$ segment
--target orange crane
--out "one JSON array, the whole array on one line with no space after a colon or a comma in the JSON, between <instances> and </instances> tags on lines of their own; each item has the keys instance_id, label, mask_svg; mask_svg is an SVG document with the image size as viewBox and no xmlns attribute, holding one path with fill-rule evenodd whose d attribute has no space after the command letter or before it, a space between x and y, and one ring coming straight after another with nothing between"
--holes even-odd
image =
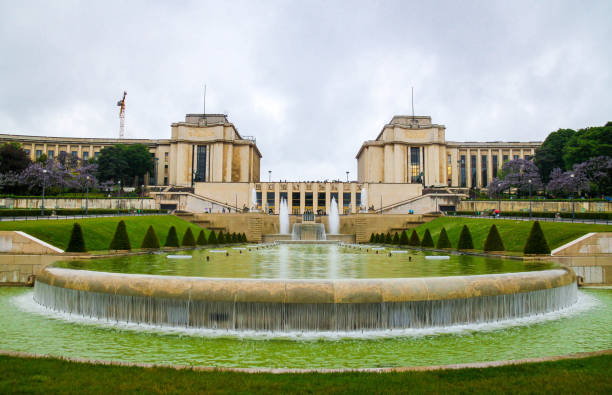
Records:
<instances>
[{"instance_id":1,"label":"orange crane","mask_svg":"<svg viewBox=\"0 0 612 395\"><path fill-rule=\"evenodd\" d=\"M117 106L121 107L120 108L119 119L120 117L120 123L119 138L122 139L124 138L125 130L125 101L127 93L128 92L124 91L123 96L121 100L117 102Z\"/></svg>"}]
</instances>

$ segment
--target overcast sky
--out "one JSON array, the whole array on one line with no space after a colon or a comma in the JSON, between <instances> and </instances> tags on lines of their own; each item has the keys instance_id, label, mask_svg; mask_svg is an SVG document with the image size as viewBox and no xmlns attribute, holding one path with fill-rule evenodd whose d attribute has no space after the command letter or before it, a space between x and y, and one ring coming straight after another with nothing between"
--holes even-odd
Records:
<instances>
[{"instance_id":1,"label":"overcast sky","mask_svg":"<svg viewBox=\"0 0 612 395\"><path fill-rule=\"evenodd\" d=\"M263 156L261 166L262 180L271 169L273 179L306 180L344 179L347 169L356 178L356 154L364 140L373 139L394 114L411 114L410 90L415 87L415 115L431 115L433 122L445 125L447 141L541 141L548 133L562 127L577 128L600 125L612 119L612 1L420 1L248 1L244 2L214 1L144 1L45 1L41 2L0 0L0 133L59 136L118 137L118 100L127 89L126 138L169 138L171 122L184 120L185 113L201 113L203 84L207 83L207 113L227 113L242 135L253 135Z\"/></svg>"}]
</instances>

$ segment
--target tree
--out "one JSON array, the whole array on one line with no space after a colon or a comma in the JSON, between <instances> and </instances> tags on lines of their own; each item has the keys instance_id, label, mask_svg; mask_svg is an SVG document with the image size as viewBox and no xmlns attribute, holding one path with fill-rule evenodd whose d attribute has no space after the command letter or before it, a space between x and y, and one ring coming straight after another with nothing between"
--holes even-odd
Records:
<instances>
[{"instance_id":1,"label":"tree","mask_svg":"<svg viewBox=\"0 0 612 395\"><path fill-rule=\"evenodd\" d=\"M400 240L399 244L403 246L405 246L409 244L409 240L406 232L405 230L401 232Z\"/></svg>"},{"instance_id":2,"label":"tree","mask_svg":"<svg viewBox=\"0 0 612 395\"><path fill-rule=\"evenodd\" d=\"M204 230L202 229L199 233L196 243L197 245L202 246L207 244L207 241Z\"/></svg>"},{"instance_id":3,"label":"tree","mask_svg":"<svg viewBox=\"0 0 612 395\"><path fill-rule=\"evenodd\" d=\"M409 246L413 246L417 247L420 246L420 240L416 230L413 230L410 237L408 244Z\"/></svg>"},{"instance_id":4,"label":"tree","mask_svg":"<svg viewBox=\"0 0 612 395\"><path fill-rule=\"evenodd\" d=\"M474 249L473 241L472 238L471 234L467 225L464 225L461 231L460 235L457 249L460 250L470 250Z\"/></svg>"},{"instance_id":5,"label":"tree","mask_svg":"<svg viewBox=\"0 0 612 395\"><path fill-rule=\"evenodd\" d=\"M241 241L244 243L248 242L247 241L247 237L245 233L243 231Z\"/></svg>"},{"instance_id":6,"label":"tree","mask_svg":"<svg viewBox=\"0 0 612 395\"><path fill-rule=\"evenodd\" d=\"M195 247L196 245L196 241L190 227L189 226L186 230L184 235L182 241L181 245L184 246L191 247Z\"/></svg>"},{"instance_id":7,"label":"tree","mask_svg":"<svg viewBox=\"0 0 612 395\"><path fill-rule=\"evenodd\" d=\"M452 247L446 231L444 227L442 227L436 246L436 248L450 248Z\"/></svg>"},{"instance_id":8,"label":"tree","mask_svg":"<svg viewBox=\"0 0 612 395\"><path fill-rule=\"evenodd\" d=\"M83 236L81 227L78 223L74 223L72 230L70 239L67 247L65 252L87 252Z\"/></svg>"},{"instance_id":9,"label":"tree","mask_svg":"<svg viewBox=\"0 0 612 395\"><path fill-rule=\"evenodd\" d=\"M151 224L148 228L142 243L141 246L142 249L159 249L160 245L159 240L154 229L152 225Z\"/></svg>"},{"instance_id":10,"label":"tree","mask_svg":"<svg viewBox=\"0 0 612 395\"><path fill-rule=\"evenodd\" d=\"M375 238L374 233L371 233L370 241L368 242L373 243L375 242Z\"/></svg>"},{"instance_id":11,"label":"tree","mask_svg":"<svg viewBox=\"0 0 612 395\"><path fill-rule=\"evenodd\" d=\"M131 247L128 234L126 228L125 222L122 219L118 224L112 240L109 249L112 250L131 250Z\"/></svg>"},{"instance_id":12,"label":"tree","mask_svg":"<svg viewBox=\"0 0 612 395\"><path fill-rule=\"evenodd\" d=\"M97 160L98 170L98 178L103 181L112 180L115 182L121 180L124 185L128 185L136 177L142 177L148 172L153 172L154 161L146 146L141 144L126 145L118 144L117 145L106 147L101 150Z\"/></svg>"},{"instance_id":13,"label":"tree","mask_svg":"<svg viewBox=\"0 0 612 395\"><path fill-rule=\"evenodd\" d=\"M565 169L571 169L573 165L585 162L594 157L610 155L612 151L612 126L606 124L606 126L600 127L594 127L578 130L568 141L564 149L563 158L565 165Z\"/></svg>"},{"instance_id":14,"label":"tree","mask_svg":"<svg viewBox=\"0 0 612 395\"><path fill-rule=\"evenodd\" d=\"M597 157L593 157L585 162L573 166L573 170L575 175L574 179L578 178L586 180L589 185L587 189L593 193L591 194L598 194L607 195L612 194L612 157L608 156L601 156Z\"/></svg>"},{"instance_id":15,"label":"tree","mask_svg":"<svg viewBox=\"0 0 612 395\"><path fill-rule=\"evenodd\" d=\"M590 184L584 173L579 173L572 171L563 172L560 168L555 168L550 175L550 180L547 186L547 190L554 195L568 196L573 195L582 191L588 191L590 188Z\"/></svg>"},{"instance_id":16,"label":"tree","mask_svg":"<svg viewBox=\"0 0 612 395\"><path fill-rule=\"evenodd\" d=\"M226 243L226 240L225 235L222 230L220 230L217 236L217 240L218 244L222 244Z\"/></svg>"},{"instance_id":17,"label":"tree","mask_svg":"<svg viewBox=\"0 0 612 395\"><path fill-rule=\"evenodd\" d=\"M208 239L208 244L213 245L219 244L215 233L212 229Z\"/></svg>"},{"instance_id":18,"label":"tree","mask_svg":"<svg viewBox=\"0 0 612 395\"><path fill-rule=\"evenodd\" d=\"M530 231L525 245L523 250L524 254L550 254L550 249L546 240L543 232L539 223L539 221L535 221Z\"/></svg>"},{"instance_id":19,"label":"tree","mask_svg":"<svg viewBox=\"0 0 612 395\"><path fill-rule=\"evenodd\" d=\"M505 249L503 242L497 228L495 224L493 224L490 229L485 242L483 250L486 251L504 251Z\"/></svg>"},{"instance_id":20,"label":"tree","mask_svg":"<svg viewBox=\"0 0 612 395\"><path fill-rule=\"evenodd\" d=\"M520 194L528 194L530 187L532 192L542 189L543 187L538 169L534 163L528 160L522 159L515 159L507 162L503 165L502 170L503 180L501 180L501 185L494 185L500 183L500 180L494 179L491 184L499 192L512 187L516 188Z\"/></svg>"},{"instance_id":21,"label":"tree","mask_svg":"<svg viewBox=\"0 0 612 395\"><path fill-rule=\"evenodd\" d=\"M385 234L385 238L384 240L385 244L391 244L392 242L392 238L390 233L388 231L386 235Z\"/></svg>"},{"instance_id":22,"label":"tree","mask_svg":"<svg viewBox=\"0 0 612 395\"><path fill-rule=\"evenodd\" d=\"M392 239L393 244L398 245L399 243L399 236L397 232L396 231L393 237L393 241Z\"/></svg>"},{"instance_id":23,"label":"tree","mask_svg":"<svg viewBox=\"0 0 612 395\"><path fill-rule=\"evenodd\" d=\"M538 168L543 181L547 183L550 179L551 172L556 168L565 169L565 163L563 159L564 150L567 143L576 132L571 129L560 129L549 134L540 147L536 150L534 162Z\"/></svg>"},{"instance_id":24,"label":"tree","mask_svg":"<svg viewBox=\"0 0 612 395\"><path fill-rule=\"evenodd\" d=\"M0 146L0 173L4 174L8 172L19 173L27 168L31 161L28 155L22 147L17 143L5 143Z\"/></svg>"},{"instance_id":25,"label":"tree","mask_svg":"<svg viewBox=\"0 0 612 395\"><path fill-rule=\"evenodd\" d=\"M171 226L168 232L167 239L166 237L165 247L179 247L179 242L176 229L175 226Z\"/></svg>"},{"instance_id":26,"label":"tree","mask_svg":"<svg viewBox=\"0 0 612 395\"><path fill-rule=\"evenodd\" d=\"M434 243L430 232L429 229L426 229L421 242L421 246L424 247L428 248L432 248L434 247Z\"/></svg>"}]
</instances>

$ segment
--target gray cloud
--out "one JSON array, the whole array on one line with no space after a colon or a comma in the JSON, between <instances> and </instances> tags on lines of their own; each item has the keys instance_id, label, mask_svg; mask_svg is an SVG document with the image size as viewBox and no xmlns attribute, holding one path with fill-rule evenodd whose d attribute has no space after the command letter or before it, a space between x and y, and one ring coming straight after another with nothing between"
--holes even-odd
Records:
<instances>
[{"instance_id":1,"label":"gray cloud","mask_svg":"<svg viewBox=\"0 0 612 395\"><path fill-rule=\"evenodd\" d=\"M262 176L272 169L274 179L343 179L347 170L356 177L355 156L363 140L373 139L394 114L410 113L410 87L415 86L415 113L432 116L434 122L446 124L448 141L540 140L556 128L600 125L610 120L612 48L608 41L611 36L612 3L607 1L555 2L404 2L309 1L225 2L0 2L0 128L1 132L40 135L106 137L118 135L118 110L115 104L124 89L128 91L127 128L128 137L167 138L172 122L183 119L185 113L202 111L202 84L208 85L207 112L227 112L242 134L255 136L263 155Z\"/></svg>"}]
</instances>

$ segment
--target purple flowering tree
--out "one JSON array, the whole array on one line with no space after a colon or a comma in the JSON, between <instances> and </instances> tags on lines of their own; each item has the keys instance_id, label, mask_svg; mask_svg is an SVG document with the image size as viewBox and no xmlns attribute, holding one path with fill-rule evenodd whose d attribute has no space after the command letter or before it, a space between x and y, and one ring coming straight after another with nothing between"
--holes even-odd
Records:
<instances>
[{"instance_id":1,"label":"purple flowering tree","mask_svg":"<svg viewBox=\"0 0 612 395\"><path fill-rule=\"evenodd\" d=\"M585 162L573 166L574 177L579 176L587 180L590 185L588 190L596 194L608 195L612 194L612 158L608 156L600 156L589 159Z\"/></svg>"},{"instance_id":2,"label":"purple flowering tree","mask_svg":"<svg viewBox=\"0 0 612 395\"><path fill-rule=\"evenodd\" d=\"M550 173L550 181L547 186L547 190L554 195L561 196L567 196L577 194L588 191L590 188L590 184L584 172L567 171L563 172L561 169L557 168Z\"/></svg>"},{"instance_id":3,"label":"purple flowering tree","mask_svg":"<svg viewBox=\"0 0 612 395\"><path fill-rule=\"evenodd\" d=\"M515 188L519 194L528 194L531 187L532 193L539 190L543 189L543 185L536 165L532 161L523 159L515 159L507 162L503 165L500 179L496 178L488 185L488 192L490 197L497 197L511 188Z\"/></svg>"}]
</instances>

